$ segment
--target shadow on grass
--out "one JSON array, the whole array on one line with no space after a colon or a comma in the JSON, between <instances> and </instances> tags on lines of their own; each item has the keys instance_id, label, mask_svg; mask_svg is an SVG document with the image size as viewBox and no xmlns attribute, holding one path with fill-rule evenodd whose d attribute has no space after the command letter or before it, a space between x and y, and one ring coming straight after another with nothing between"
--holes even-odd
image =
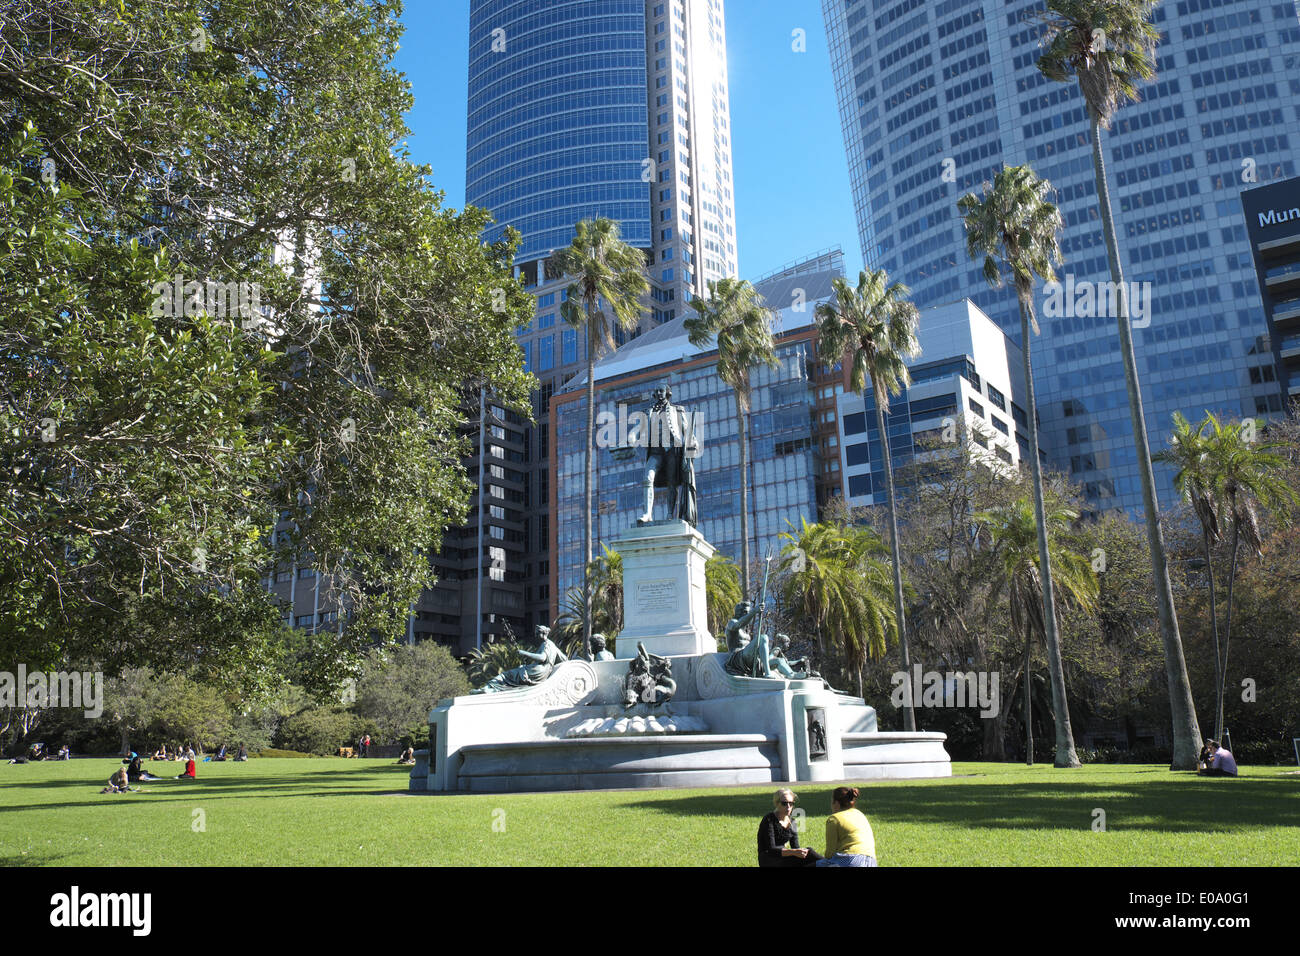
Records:
<instances>
[{"instance_id":1,"label":"shadow on grass","mask_svg":"<svg viewBox=\"0 0 1300 956\"><path fill-rule=\"evenodd\" d=\"M1094 807L1104 808L1114 829L1142 829L1173 832L1231 831L1239 828L1300 827L1300 802L1294 782L1274 779L1231 780L1185 777L1140 783L1086 784L993 783L959 787L895 787L863 790L857 805L869 818L896 823L947 824L978 828L1078 830L1080 818L1086 819ZM756 821L771 809L771 795L722 794L696 797L648 799L626 805L678 816L742 817ZM804 787L799 790L799 805L811 815L829 814L831 788Z\"/></svg>"}]
</instances>

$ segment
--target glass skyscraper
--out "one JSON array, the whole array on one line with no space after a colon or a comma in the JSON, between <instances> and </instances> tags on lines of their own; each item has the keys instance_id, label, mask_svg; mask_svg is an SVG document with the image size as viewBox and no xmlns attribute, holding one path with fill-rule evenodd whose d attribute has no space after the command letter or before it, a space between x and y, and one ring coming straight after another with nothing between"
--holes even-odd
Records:
<instances>
[{"instance_id":1,"label":"glass skyscraper","mask_svg":"<svg viewBox=\"0 0 1300 956\"><path fill-rule=\"evenodd\" d=\"M1280 412L1279 391L1238 195L1242 190L1296 174L1295 146L1300 145L1300 15L1293 0L1178 0L1158 5L1153 20L1161 32L1156 79L1142 87L1142 100L1122 107L1103 141L1126 282L1150 283L1149 314L1135 321L1134 342L1153 451L1164 446L1175 409L1197 420L1206 408L1231 417ZM923 308L968 296L1018 341L1019 321L1013 292L989 289L976 262L969 259L955 200L990 179L1002 165L1028 163L1055 186L1064 221L1062 279L1107 283L1109 274L1097 207L1087 116L1076 83L1049 82L1035 67L1043 28L1043 0L822 0L864 259L911 287L914 301ZM1141 497L1115 320L1073 309L1062 315L1039 314L1043 333L1034 343L1042 446L1054 464L1083 486L1093 507L1141 510ZM1171 471L1157 467L1160 502L1172 503Z\"/></svg>"},{"instance_id":2,"label":"glass skyscraper","mask_svg":"<svg viewBox=\"0 0 1300 956\"><path fill-rule=\"evenodd\" d=\"M540 283L559 276L545 270L548 254L569 244L577 221L601 216L619 221L624 242L646 251L660 322L684 309L691 294L705 294L705 281L737 274L723 0L472 0L470 14L467 165L467 203L491 210L497 222L486 238L495 239L509 225L524 235L517 257L526 281Z\"/></svg>"}]
</instances>

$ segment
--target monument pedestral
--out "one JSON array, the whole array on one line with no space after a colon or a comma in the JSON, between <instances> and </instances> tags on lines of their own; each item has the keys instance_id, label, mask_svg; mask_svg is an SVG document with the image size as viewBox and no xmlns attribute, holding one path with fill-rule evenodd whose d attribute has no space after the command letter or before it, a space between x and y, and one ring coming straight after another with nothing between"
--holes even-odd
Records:
<instances>
[{"instance_id":1,"label":"monument pedestral","mask_svg":"<svg viewBox=\"0 0 1300 956\"><path fill-rule=\"evenodd\" d=\"M624 627L617 639L617 658L626 659L636 655L638 642L642 642L649 653L666 657L715 653L718 647L707 626L705 564L715 551L700 532L681 519L654 522L629 529L610 543L623 559Z\"/></svg>"}]
</instances>

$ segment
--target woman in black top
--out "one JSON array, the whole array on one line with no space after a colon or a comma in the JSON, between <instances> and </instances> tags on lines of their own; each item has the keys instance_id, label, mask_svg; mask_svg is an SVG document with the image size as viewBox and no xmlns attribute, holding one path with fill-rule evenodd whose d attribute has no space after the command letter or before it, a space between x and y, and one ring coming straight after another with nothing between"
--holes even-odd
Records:
<instances>
[{"instance_id":1,"label":"woman in black top","mask_svg":"<svg viewBox=\"0 0 1300 956\"><path fill-rule=\"evenodd\" d=\"M821 857L813 849L800 847L796 821L792 812L797 798L790 789L777 790L774 796L774 810L766 815L761 821L757 836L758 860L760 867L794 867L813 866Z\"/></svg>"}]
</instances>

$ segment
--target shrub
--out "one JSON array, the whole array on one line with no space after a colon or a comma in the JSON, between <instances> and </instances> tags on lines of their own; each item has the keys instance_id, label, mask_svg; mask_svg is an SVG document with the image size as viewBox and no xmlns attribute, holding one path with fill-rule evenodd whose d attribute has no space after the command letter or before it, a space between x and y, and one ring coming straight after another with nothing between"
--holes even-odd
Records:
<instances>
[{"instance_id":1,"label":"shrub","mask_svg":"<svg viewBox=\"0 0 1300 956\"><path fill-rule=\"evenodd\" d=\"M275 742L278 748L326 756L335 754L340 747L353 745L357 737L364 732L363 723L351 712L335 707L314 707L288 718L281 724Z\"/></svg>"}]
</instances>

